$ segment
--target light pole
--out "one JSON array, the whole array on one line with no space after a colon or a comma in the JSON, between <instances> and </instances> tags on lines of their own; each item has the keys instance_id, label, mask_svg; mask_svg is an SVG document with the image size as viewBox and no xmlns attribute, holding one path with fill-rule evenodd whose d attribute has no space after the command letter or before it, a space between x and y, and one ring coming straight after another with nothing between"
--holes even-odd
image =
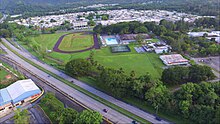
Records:
<instances>
[{"instance_id":1,"label":"light pole","mask_svg":"<svg viewBox=\"0 0 220 124\"><path fill-rule=\"evenodd\" d=\"M158 113L158 109L159 109L158 105L155 107L156 111L156 116Z\"/></svg>"}]
</instances>

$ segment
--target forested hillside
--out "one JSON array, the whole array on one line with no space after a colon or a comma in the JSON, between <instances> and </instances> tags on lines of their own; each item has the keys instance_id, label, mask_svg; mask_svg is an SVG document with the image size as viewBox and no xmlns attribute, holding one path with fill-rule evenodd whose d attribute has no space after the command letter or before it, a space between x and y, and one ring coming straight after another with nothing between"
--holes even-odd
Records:
<instances>
[{"instance_id":1,"label":"forested hillside","mask_svg":"<svg viewBox=\"0 0 220 124\"><path fill-rule=\"evenodd\" d=\"M179 11L196 14L203 15L219 15L220 11L219 9L220 3L218 0L165 0L110 0L112 1L106 0L0 0L0 11L5 12L3 13L18 14L25 14L30 13L39 14L43 14L46 12L56 11L61 10L65 10L65 12L73 12L72 9L77 7L90 5L95 4L119 4L119 6L115 6L108 9L111 9L125 8L132 9L162 9L174 11L173 10ZM97 10L97 8L93 8L92 10Z\"/></svg>"}]
</instances>

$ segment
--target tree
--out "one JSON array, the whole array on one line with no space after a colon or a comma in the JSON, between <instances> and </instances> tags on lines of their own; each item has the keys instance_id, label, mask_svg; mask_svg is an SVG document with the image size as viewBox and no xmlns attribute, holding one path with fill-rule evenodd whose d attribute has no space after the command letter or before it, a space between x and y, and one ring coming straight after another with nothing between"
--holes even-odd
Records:
<instances>
[{"instance_id":1,"label":"tree","mask_svg":"<svg viewBox=\"0 0 220 124\"><path fill-rule=\"evenodd\" d=\"M135 28L134 33L137 33L135 34L140 33L147 33L148 31L148 30L145 26L142 26Z\"/></svg>"},{"instance_id":2,"label":"tree","mask_svg":"<svg viewBox=\"0 0 220 124\"><path fill-rule=\"evenodd\" d=\"M210 80L215 78L215 75L213 73L211 68L207 66L195 65L193 65L189 67L189 80L192 82L198 82L196 83L203 81Z\"/></svg>"},{"instance_id":3,"label":"tree","mask_svg":"<svg viewBox=\"0 0 220 124\"><path fill-rule=\"evenodd\" d=\"M110 68L106 68L102 70L101 71L99 77L100 82L104 82L109 88L112 92L113 95L120 98L120 97L124 97L126 94L126 92L129 86L129 82L127 81L128 77L129 76L125 75L123 70L119 69L120 70L115 70Z\"/></svg>"},{"instance_id":4,"label":"tree","mask_svg":"<svg viewBox=\"0 0 220 124\"><path fill-rule=\"evenodd\" d=\"M84 110L84 111L78 114L75 121L72 123L77 124L98 124L102 123L102 115L99 113L95 111L89 110Z\"/></svg>"},{"instance_id":5,"label":"tree","mask_svg":"<svg viewBox=\"0 0 220 124\"><path fill-rule=\"evenodd\" d=\"M109 16L110 15L102 15L102 20L108 20Z\"/></svg>"},{"instance_id":6,"label":"tree","mask_svg":"<svg viewBox=\"0 0 220 124\"><path fill-rule=\"evenodd\" d=\"M153 82L151 81L151 77L148 73L144 75L143 75L138 78L133 80L132 84L130 84L132 87L133 91L133 95L138 97L142 99L144 98L145 94L145 92L151 88L154 84L152 84Z\"/></svg>"},{"instance_id":7,"label":"tree","mask_svg":"<svg viewBox=\"0 0 220 124\"><path fill-rule=\"evenodd\" d=\"M62 113L59 119L59 124L69 124L73 123L76 119L77 115L78 112L71 108L65 108L62 112Z\"/></svg>"},{"instance_id":8,"label":"tree","mask_svg":"<svg viewBox=\"0 0 220 124\"><path fill-rule=\"evenodd\" d=\"M164 19L162 20L161 20L159 25L163 25L165 27L170 30L175 30L176 26L177 25L173 24L173 22L168 21Z\"/></svg>"},{"instance_id":9,"label":"tree","mask_svg":"<svg viewBox=\"0 0 220 124\"><path fill-rule=\"evenodd\" d=\"M22 111L19 109L15 111L15 113L14 120L15 124L29 124L29 119L30 119L28 114L28 110L26 110L26 109Z\"/></svg>"},{"instance_id":10,"label":"tree","mask_svg":"<svg viewBox=\"0 0 220 124\"><path fill-rule=\"evenodd\" d=\"M189 69L186 67L172 67L174 68L170 67L172 68L165 69L162 74L161 80L165 83L169 85L173 85L185 83L188 81Z\"/></svg>"},{"instance_id":11,"label":"tree","mask_svg":"<svg viewBox=\"0 0 220 124\"><path fill-rule=\"evenodd\" d=\"M190 102L187 100L182 100L184 101L180 101L179 104L179 108L183 114L185 118L188 118L189 114Z\"/></svg>"},{"instance_id":12,"label":"tree","mask_svg":"<svg viewBox=\"0 0 220 124\"><path fill-rule=\"evenodd\" d=\"M89 27L90 26L95 26L96 25L95 21L91 20L88 22Z\"/></svg>"},{"instance_id":13,"label":"tree","mask_svg":"<svg viewBox=\"0 0 220 124\"><path fill-rule=\"evenodd\" d=\"M87 76L91 71L91 65L87 60L83 59L75 59L70 61L66 64L65 69L65 71L72 76L76 76L78 77L83 76Z\"/></svg>"},{"instance_id":14,"label":"tree","mask_svg":"<svg viewBox=\"0 0 220 124\"><path fill-rule=\"evenodd\" d=\"M204 39L206 37L208 37L208 35L209 34L205 33L203 35Z\"/></svg>"},{"instance_id":15,"label":"tree","mask_svg":"<svg viewBox=\"0 0 220 124\"><path fill-rule=\"evenodd\" d=\"M56 22L58 22L56 20L52 19L50 21L51 23Z\"/></svg>"},{"instance_id":16,"label":"tree","mask_svg":"<svg viewBox=\"0 0 220 124\"><path fill-rule=\"evenodd\" d=\"M96 66L97 65L97 61L94 60L94 51L91 51L89 57L90 62L92 66Z\"/></svg>"},{"instance_id":17,"label":"tree","mask_svg":"<svg viewBox=\"0 0 220 124\"><path fill-rule=\"evenodd\" d=\"M145 38L144 37L143 35L139 34L135 37L136 42L139 42L137 43L142 44L143 43Z\"/></svg>"},{"instance_id":18,"label":"tree","mask_svg":"<svg viewBox=\"0 0 220 124\"><path fill-rule=\"evenodd\" d=\"M213 55L218 55L219 54L218 50L220 47L219 47L215 44L210 45L207 49L207 53Z\"/></svg>"},{"instance_id":19,"label":"tree","mask_svg":"<svg viewBox=\"0 0 220 124\"><path fill-rule=\"evenodd\" d=\"M100 24L98 25L96 25L93 29L93 31L99 34L102 32L102 25Z\"/></svg>"},{"instance_id":20,"label":"tree","mask_svg":"<svg viewBox=\"0 0 220 124\"><path fill-rule=\"evenodd\" d=\"M165 88L167 87L163 85L162 82L158 82L157 85L156 85L152 87L145 93L145 97L146 101L150 103L153 107L157 108L157 107L159 108L166 104L168 102L169 96L169 92L167 88Z\"/></svg>"},{"instance_id":21,"label":"tree","mask_svg":"<svg viewBox=\"0 0 220 124\"><path fill-rule=\"evenodd\" d=\"M0 36L4 36L2 37L7 38L11 37L11 34L9 30L5 29L0 29Z\"/></svg>"}]
</instances>

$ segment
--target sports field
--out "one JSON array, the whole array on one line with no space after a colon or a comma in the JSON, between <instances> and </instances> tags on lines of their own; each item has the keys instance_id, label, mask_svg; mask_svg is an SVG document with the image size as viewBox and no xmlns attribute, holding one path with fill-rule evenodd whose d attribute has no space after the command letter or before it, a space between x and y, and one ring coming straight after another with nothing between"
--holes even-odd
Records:
<instances>
[{"instance_id":1,"label":"sports field","mask_svg":"<svg viewBox=\"0 0 220 124\"><path fill-rule=\"evenodd\" d=\"M91 34L77 33L72 33L74 34L69 34L65 36L59 46L59 49L63 51L73 51L82 50L90 47L93 46L94 42L93 43L93 38Z\"/></svg>"},{"instance_id":2,"label":"sports field","mask_svg":"<svg viewBox=\"0 0 220 124\"><path fill-rule=\"evenodd\" d=\"M111 67L117 69L122 67L127 74L128 74L133 70L135 71L137 76L139 76L147 73L148 71L152 76L152 77L156 79L160 78L160 77L162 73L162 67L164 66L159 57L157 54L153 53L138 54L134 49L134 45L129 45L131 52L125 53L111 53L110 47L106 47L98 50L93 50L95 54L94 55L95 60L96 60L101 64L107 67ZM60 36L64 35L66 33L60 33L56 34L45 34L35 37L31 37L31 39L44 46L48 49L53 49L53 48ZM48 54L48 56L61 60L65 63L66 63L72 59L81 58L88 58L91 51L87 51L85 52L69 54L64 54L56 52L52 52ZM42 58L37 54L32 51L32 53L40 58ZM45 61L49 64L47 60L43 60ZM28 48L27 46L24 47Z\"/></svg>"},{"instance_id":3,"label":"sports field","mask_svg":"<svg viewBox=\"0 0 220 124\"><path fill-rule=\"evenodd\" d=\"M147 73L147 72L151 74L153 78L158 79L161 77L163 64L159 58L159 55L152 53L139 54L134 50L133 45L129 45L131 50L131 52L125 53L111 53L111 49L109 47L103 48L99 50L93 50L95 54L94 55L95 60L99 63L107 67L111 67L116 69L123 68L126 73L128 74L133 70L135 71L137 76L139 76ZM86 51L86 52L70 54L63 54L55 52L53 52L49 55L54 58L58 58L66 62L70 61L71 59L82 58L86 58L89 56L90 52L91 51Z\"/></svg>"},{"instance_id":4,"label":"sports field","mask_svg":"<svg viewBox=\"0 0 220 124\"><path fill-rule=\"evenodd\" d=\"M65 34L68 34L66 33L58 33L54 34L42 34L38 36L32 37L34 36L27 37L30 38L32 42L35 42L39 44L43 47L45 47L49 50L52 50L56 42L59 38L60 37Z\"/></svg>"},{"instance_id":5,"label":"sports field","mask_svg":"<svg viewBox=\"0 0 220 124\"><path fill-rule=\"evenodd\" d=\"M107 48L102 49L95 52L95 60L96 60L101 64L105 66L114 68L116 69L123 68L126 73L128 74L133 70L135 71L137 76L139 76L147 73L148 72L154 79L158 79L161 77L163 64L160 60L158 55L154 53L138 54L135 51L132 44L131 46L130 44L131 52L129 53L111 53L111 51Z\"/></svg>"}]
</instances>

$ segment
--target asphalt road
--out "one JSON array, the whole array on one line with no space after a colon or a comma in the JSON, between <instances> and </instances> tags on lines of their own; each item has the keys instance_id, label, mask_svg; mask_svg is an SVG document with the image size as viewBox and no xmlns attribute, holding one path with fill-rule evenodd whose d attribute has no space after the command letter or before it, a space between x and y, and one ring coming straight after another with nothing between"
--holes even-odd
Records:
<instances>
[{"instance_id":1,"label":"asphalt road","mask_svg":"<svg viewBox=\"0 0 220 124\"><path fill-rule=\"evenodd\" d=\"M46 80L52 84L53 84L63 91L70 95L74 98L87 106L92 109L98 111L112 121L116 123L131 123L132 121L133 120L116 111L97 101L74 89L68 86L62 82L50 76L50 77L44 72L40 70L26 62L10 51L4 46L1 44L2 48L9 54L7 56L19 63L36 74L40 77ZM144 111L138 108L116 99L88 85L69 76L60 71L55 69L52 67L48 65L38 61L37 59L33 57L26 51L21 51L19 50L9 43L3 37L2 40L5 43L20 54L24 56L24 57L41 66L46 69L63 78L69 81L73 81L74 83L75 84L92 93L116 105L138 116L147 120L152 123L158 124L159 123L170 123L170 122L163 120L159 121L155 119L155 116ZM108 109L109 111L107 115L103 112L103 109Z\"/></svg>"},{"instance_id":2,"label":"asphalt road","mask_svg":"<svg viewBox=\"0 0 220 124\"><path fill-rule=\"evenodd\" d=\"M31 120L32 122L30 123L35 124L50 124L50 120L47 118L42 110L43 109L39 109L41 108L37 105L38 106L33 107L29 109L28 110L31 115Z\"/></svg>"},{"instance_id":3,"label":"asphalt road","mask_svg":"<svg viewBox=\"0 0 220 124\"><path fill-rule=\"evenodd\" d=\"M220 61L219 63L220 59L220 56L215 56L217 57L212 57L198 58L190 58L195 61L196 64L202 65L206 65L212 68L214 70L212 70L216 77L216 79L210 82L216 82L220 80L220 72L219 74L220 68ZM201 62L202 59L204 62Z\"/></svg>"}]
</instances>

